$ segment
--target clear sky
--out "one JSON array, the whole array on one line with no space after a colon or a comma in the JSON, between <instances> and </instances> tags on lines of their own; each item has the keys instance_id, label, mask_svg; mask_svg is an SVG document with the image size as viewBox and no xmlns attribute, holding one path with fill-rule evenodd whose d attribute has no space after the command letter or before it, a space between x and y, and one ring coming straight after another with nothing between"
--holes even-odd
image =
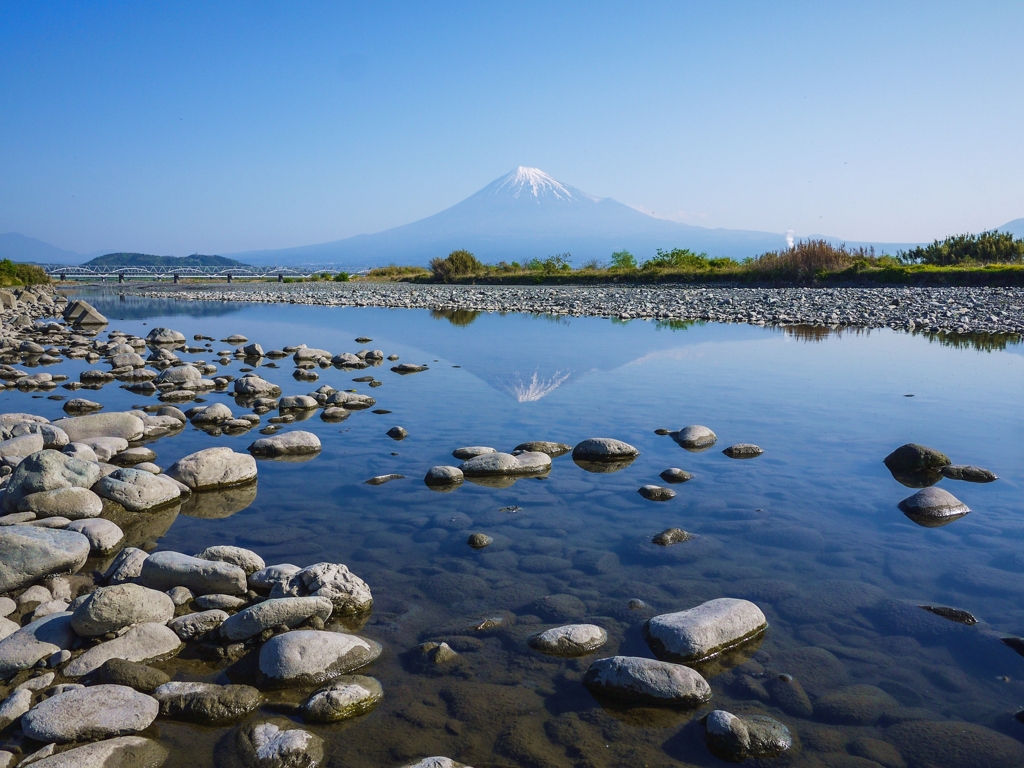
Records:
<instances>
[{"instance_id":1,"label":"clear sky","mask_svg":"<svg viewBox=\"0 0 1024 768\"><path fill-rule=\"evenodd\" d=\"M401 225L452 205L518 165L535 166L595 196L611 197L656 215L705 226L828 234L853 240L917 241L998 226L1024 213L1024 2L599 2L351 3L281 2L46 2L7 0L0 4L0 231L17 231L81 253L112 249L179 255L305 245Z\"/></svg>"}]
</instances>

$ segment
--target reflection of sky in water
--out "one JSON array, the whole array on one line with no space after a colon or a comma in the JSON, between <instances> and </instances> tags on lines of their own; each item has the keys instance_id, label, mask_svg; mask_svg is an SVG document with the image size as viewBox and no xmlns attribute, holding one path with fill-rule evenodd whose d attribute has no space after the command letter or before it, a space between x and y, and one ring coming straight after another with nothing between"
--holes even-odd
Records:
<instances>
[{"instance_id":1,"label":"reflection of sky in water","mask_svg":"<svg viewBox=\"0 0 1024 768\"><path fill-rule=\"evenodd\" d=\"M1019 739L1012 714L1024 698L1024 660L997 641L1002 634L1024 634L1024 533L1020 505L1024 444L1024 418L1018 406L1024 359L990 344L987 351L884 330L826 336L737 325L696 325L676 330L653 323L485 314L454 324L425 311L234 304L230 316L127 319L116 327L143 335L156 324L217 337L241 332L267 349L300 342L338 352L358 350L355 337L431 370L403 378L383 366L353 373L324 368L317 383L295 382L290 359L258 369L290 394L303 394L324 383L373 395L389 415L360 411L336 426L313 417L297 426L318 433L324 452L305 464L262 462L256 501L234 514L179 515L159 545L191 553L213 543L251 546L271 562L343 561L369 581L378 604L364 631L390 650L371 670L388 692L379 711L340 732L323 731L356 764L386 768L426 754L448 754L470 764L572 766L571 748L595 765L711 765L683 714L628 717L601 709L576 683L587 662L539 660L516 644L538 618L532 601L552 593L572 593L586 606L583 615L610 629L608 653L650 655L624 603L639 596L659 612L685 608L717 596L744 596L760 604L772 624L755 663L797 676L814 699L848 684L878 685L904 706L924 708L938 717L978 722ZM591 475L564 457L556 459L549 477L497 488L468 484L450 493L433 493L419 480L431 465L456 463L449 452L460 445L489 445L506 450L528 439L574 443L593 436L617 437L640 448L639 458L620 472ZM957 462L985 466L1001 476L996 484L939 483L972 507L972 513L942 528L921 528L895 507L914 491L895 482L880 460L895 447L910 440L939 448ZM507 637L466 653L467 675L414 675L398 655L452 621L512 609L523 623ZM807 742L795 765L819 765L823 749L810 732L823 724L797 718L756 699L741 678L750 665L711 676L715 706L742 712L761 709L787 722ZM225 443L241 451L256 435L213 439L190 428L154 445L163 466L198 448ZM696 474L668 503L647 503L635 491L672 465ZM716 448L692 454L653 430L705 423L720 435ZM59 403L11 391L0 394L0 408L61 416ZM980 618L968 632L939 618L926 622L917 604L954 605ZM666 550L650 545L650 536L676 525L699 538ZM88 396L115 408L147 401L110 385ZM737 442L757 442L766 454L749 462L726 459L720 449ZM889 738L887 729L828 725L841 731L840 746L860 737ZM496 537L494 546L476 553L465 546L465 536L478 529ZM212 737L181 731L180 743L212 755ZM363 481L392 471L407 477L373 488ZM410 431L400 443L383 434L398 423ZM384 383L377 389L351 380L368 372ZM505 733L512 721L527 730L517 742ZM95 366L70 361L61 368L73 373ZM209 394L209 401L237 406L224 394ZM466 709L424 703L464 700ZM826 654L810 665L804 651Z\"/></svg>"}]
</instances>

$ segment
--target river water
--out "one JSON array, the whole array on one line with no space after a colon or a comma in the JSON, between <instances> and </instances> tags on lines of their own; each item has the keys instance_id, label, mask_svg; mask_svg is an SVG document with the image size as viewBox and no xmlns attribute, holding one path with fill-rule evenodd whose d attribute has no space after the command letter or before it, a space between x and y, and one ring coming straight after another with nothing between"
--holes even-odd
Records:
<instances>
[{"instance_id":1,"label":"river water","mask_svg":"<svg viewBox=\"0 0 1024 768\"><path fill-rule=\"evenodd\" d=\"M791 728L797 745L773 764L809 766L985 765L1024 730L1012 715L1024 705L1024 659L999 639L1024 633L1024 527L1020 485L1024 477L1024 415L1020 407L1024 348L995 339L932 338L887 331L831 333L815 330L422 311L180 302L89 295L114 328L143 336L155 325L220 338L239 332L268 350L301 343L338 352L373 347L430 370L401 377L383 366L355 372L326 368L316 383L295 381L290 357L257 370L289 394L304 394L323 384L373 395L384 414L360 410L338 425L312 417L293 427L317 433L324 450L309 462L261 462L255 496L178 514L155 546L191 553L217 543L249 547L270 563L344 562L367 582L375 595L374 611L359 633L383 643L384 655L361 673L378 677L386 691L383 703L368 715L334 726L306 726L326 739L330 766L392 767L428 755L445 755L474 766L700 766L721 764L704 748L699 719L712 708L771 715ZM579 681L593 659L615 654L651 656L639 629L646 618L724 596L751 599L762 608L771 625L760 645L705 671L714 693L711 705L694 712L615 706L593 699ZM433 464L457 464L452 449L480 444L507 451L527 439L576 443L588 437L615 437L638 447L641 456L617 473L591 473L560 456L548 475L498 487L468 482L448 494L429 489L421 479ZM896 507L914 491L893 479L881 459L906 442L920 442L1000 475L994 484L940 481L973 511L943 528L921 527ZM208 766L229 749L231 731L158 721L149 731L173 748L169 766ZM551 658L529 651L524 638L540 629L582 619L607 629L609 644L582 660ZM242 452L258 433L217 437L190 428L153 444L161 467L204 447L226 444ZM840 705L797 714L766 692L777 673L791 673L815 703L839 696ZM647 502L636 491L673 466L695 474L668 503ZM424 669L407 652L431 638L451 638L461 657L450 666ZM690 453L655 429L704 424L718 433L717 446ZM0 408L62 417L60 402L11 390L0 394ZM80 393L114 410L156 402L112 386ZM228 680L223 670L174 659L159 666L183 679ZM924 612L919 603L969 610L979 622L967 627ZM671 526L696 534L693 540L667 548L652 546L650 537ZM765 454L753 460L730 460L720 449L740 442L758 444ZM982 725L959 741L931 723L949 720ZM465 545L470 532L487 532L496 542L479 552ZM69 361L47 369L72 376L94 365ZM505 619L501 629L479 632L470 628L495 615ZM204 399L241 410L226 393L208 393ZM364 481L390 472L406 476L377 487ZM385 436L397 424L410 431L402 442ZM351 379L369 374L384 384L373 388ZM180 356L217 362L213 352ZM237 359L220 370L239 376Z\"/></svg>"}]
</instances>

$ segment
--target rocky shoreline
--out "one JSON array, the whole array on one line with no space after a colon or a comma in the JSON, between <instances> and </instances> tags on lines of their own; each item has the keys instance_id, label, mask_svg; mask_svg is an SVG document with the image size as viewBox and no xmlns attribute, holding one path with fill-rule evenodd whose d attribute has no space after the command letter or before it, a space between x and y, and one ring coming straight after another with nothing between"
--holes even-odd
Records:
<instances>
[{"instance_id":1,"label":"rocky shoreline","mask_svg":"<svg viewBox=\"0 0 1024 768\"><path fill-rule=\"evenodd\" d=\"M1024 289L983 287L769 288L687 286L536 286L446 285L395 283L315 283L293 284L237 283L230 286L225 284L168 286L163 284L118 285L118 290L147 297L207 301L236 301L334 306L412 308L442 311L515 312L635 319L747 323L762 326L812 325L829 327L888 328L911 331L968 334L1024 334Z\"/></svg>"}]
</instances>

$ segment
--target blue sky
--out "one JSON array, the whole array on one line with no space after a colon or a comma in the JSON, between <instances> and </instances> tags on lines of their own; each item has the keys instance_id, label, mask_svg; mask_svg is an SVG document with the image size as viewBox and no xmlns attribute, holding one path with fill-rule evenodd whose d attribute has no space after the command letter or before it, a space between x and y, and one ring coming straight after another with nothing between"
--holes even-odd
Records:
<instances>
[{"instance_id":1,"label":"blue sky","mask_svg":"<svg viewBox=\"0 0 1024 768\"><path fill-rule=\"evenodd\" d=\"M265 2L64 3L4 1L0 12L0 231L16 231L80 252L117 249L184 255L310 244L403 224L452 205L519 164L533 166L596 196L609 196L656 215L705 226L828 234L853 240L916 241L993 227L1024 215L1024 3L752 2L279 3Z\"/></svg>"}]
</instances>

